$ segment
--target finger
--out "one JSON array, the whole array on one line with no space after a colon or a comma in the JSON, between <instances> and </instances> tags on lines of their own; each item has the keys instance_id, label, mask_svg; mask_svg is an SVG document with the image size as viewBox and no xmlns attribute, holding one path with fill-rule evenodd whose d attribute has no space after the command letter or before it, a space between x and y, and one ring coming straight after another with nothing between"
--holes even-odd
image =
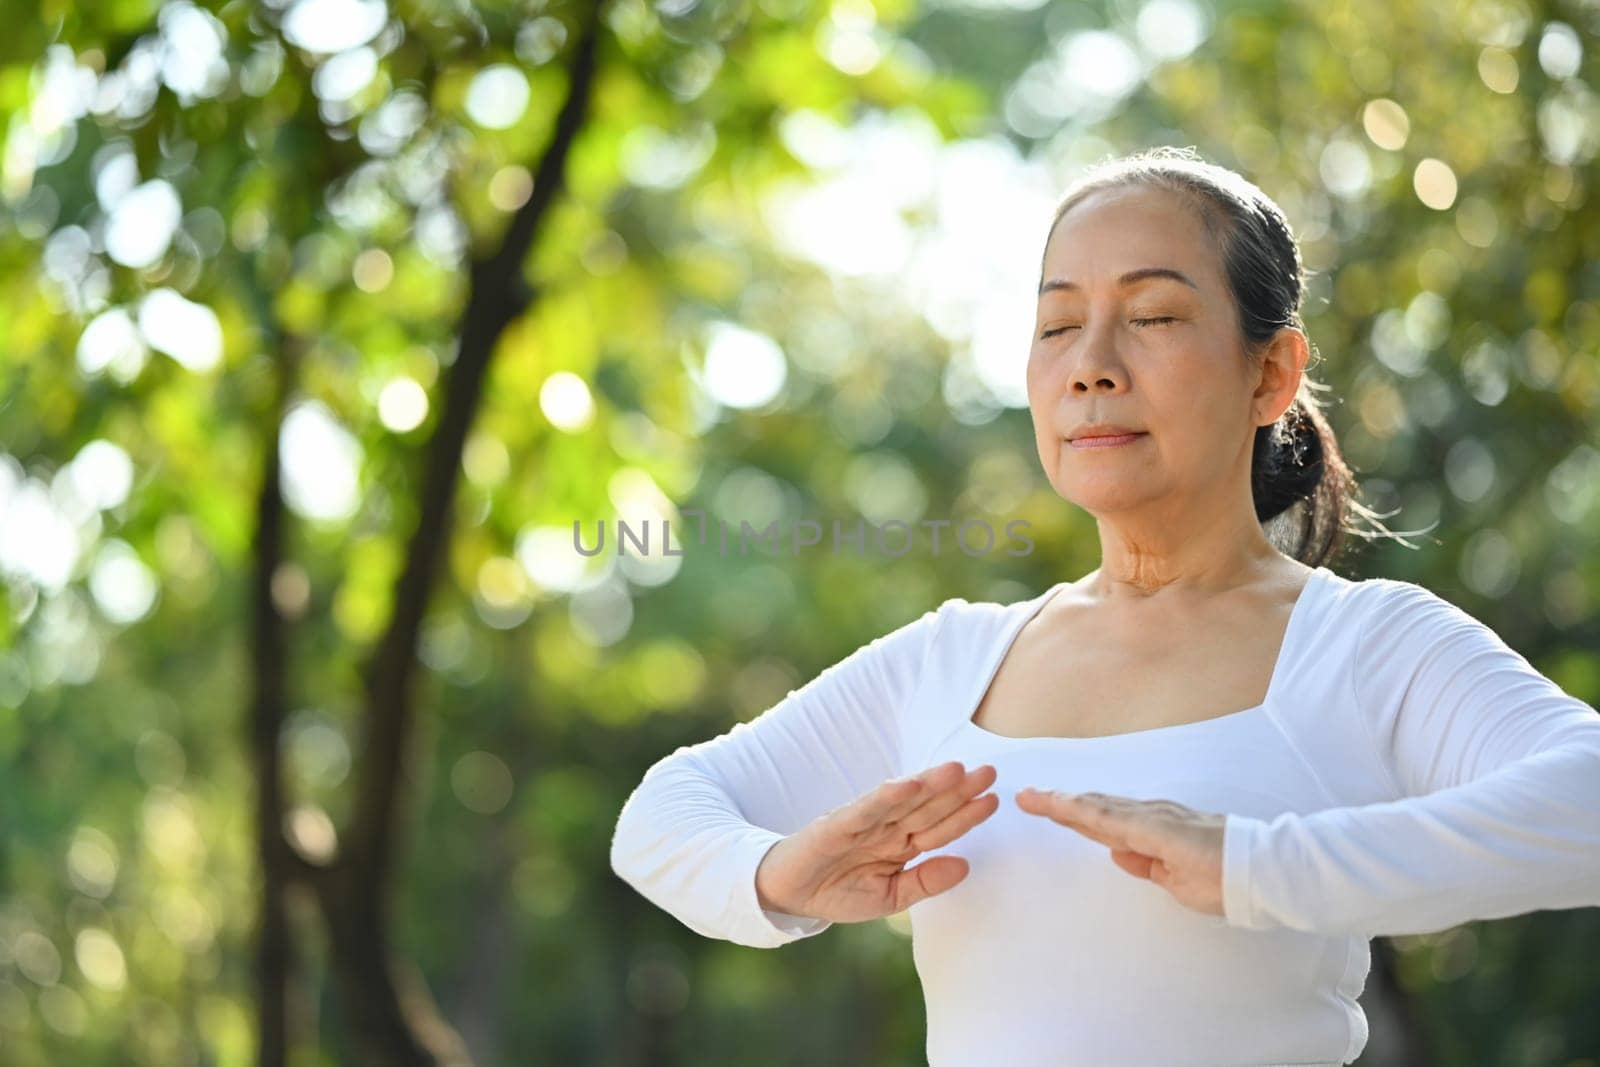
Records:
<instances>
[{"instance_id":1,"label":"finger","mask_svg":"<svg viewBox=\"0 0 1600 1067\"><path fill-rule=\"evenodd\" d=\"M1017 792L1016 802L1025 812L1044 816L1111 847L1124 848L1134 846L1128 837L1140 817L1104 799L1095 800L1096 794L1073 795L1059 792L1028 789Z\"/></svg>"},{"instance_id":2,"label":"finger","mask_svg":"<svg viewBox=\"0 0 1600 1067\"><path fill-rule=\"evenodd\" d=\"M966 766L959 760L950 760L949 763L940 763L912 776L912 780L918 783L918 789L905 795L889 805L878 819L878 824L889 822L900 822L915 810L954 785L958 785L966 775Z\"/></svg>"},{"instance_id":3,"label":"finger","mask_svg":"<svg viewBox=\"0 0 1600 1067\"><path fill-rule=\"evenodd\" d=\"M969 862L960 856L941 855L899 872L891 876L892 911L902 911L923 900L954 887L968 875Z\"/></svg>"},{"instance_id":4,"label":"finger","mask_svg":"<svg viewBox=\"0 0 1600 1067\"><path fill-rule=\"evenodd\" d=\"M841 810L845 829L856 834L870 832L885 823L899 819L918 805L926 792L941 785L948 785L952 776L959 777L964 768L958 761L951 761L912 775L887 780L858 801Z\"/></svg>"},{"instance_id":5,"label":"finger","mask_svg":"<svg viewBox=\"0 0 1600 1067\"><path fill-rule=\"evenodd\" d=\"M1068 799L1079 805L1092 810L1129 814L1144 813L1161 810L1172 802L1105 794L1096 792L1062 793Z\"/></svg>"},{"instance_id":6,"label":"finger","mask_svg":"<svg viewBox=\"0 0 1600 1067\"><path fill-rule=\"evenodd\" d=\"M910 835L911 845L919 852L939 847L958 838L994 814L1000 806L1000 797L991 792L970 800L931 827Z\"/></svg>"},{"instance_id":7,"label":"finger","mask_svg":"<svg viewBox=\"0 0 1600 1067\"><path fill-rule=\"evenodd\" d=\"M940 824L953 813L960 810L975 797L987 790L997 778L997 770L991 765L986 764L967 772L945 789L924 794L919 805L897 821L900 828L913 835L920 833Z\"/></svg>"},{"instance_id":8,"label":"finger","mask_svg":"<svg viewBox=\"0 0 1600 1067\"><path fill-rule=\"evenodd\" d=\"M1089 830L1102 830L1110 827L1121 813L1121 809L1115 808L1105 798L1097 799L1098 794L1076 794L1055 790L1043 790L1030 787L1018 791L1014 797L1018 807L1031 814L1041 815L1059 821L1070 822Z\"/></svg>"},{"instance_id":9,"label":"finger","mask_svg":"<svg viewBox=\"0 0 1600 1067\"><path fill-rule=\"evenodd\" d=\"M1124 824L1162 812L1160 805L1166 803L1090 792L1077 793L1029 788L1018 792L1017 797L1020 806L1024 800L1035 801L1034 805L1023 808L1037 814L1060 815L1091 826Z\"/></svg>"},{"instance_id":10,"label":"finger","mask_svg":"<svg viewBox=\"0 0 1600 1067\"><path fill-rule=\"evenodd\" d=\"M841 829L852 834L859 834L875 828L883 823L892 811L899 807L906 799L919 793L923 787L919 779L913 776L887 780L859 799L838 809L834 814Z\"/></svg>"}]
</instances>

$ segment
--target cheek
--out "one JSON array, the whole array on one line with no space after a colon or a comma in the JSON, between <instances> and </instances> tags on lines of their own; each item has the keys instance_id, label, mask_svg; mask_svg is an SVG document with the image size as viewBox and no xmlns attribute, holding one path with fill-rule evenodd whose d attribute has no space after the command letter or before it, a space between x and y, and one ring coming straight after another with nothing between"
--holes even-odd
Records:
<instances>
[{"instance_id":1,"label":"cheek","mask_svg":"<svg viewBox=\"0 0 1600 1067\"><path fill-rule=\"evenodd\" d=\"M1227 464L1236 446L1229 424L1243 418L1233 382L1215 374L1191 373L1186 370L1162 378L1159 384L1147 383L1144 393L1152 421L1160 427L1161 449L1167 463L1178 467L1211 470Z\"/></svg>"},{"instance_id":2,"label":"cheek","mask_svg":"<svg viewBox=\"0 0 1600 1067\"><path fill-rule=\"evenodd\" d=\"M1061 387L1059 382L1053 384L1051 371L1058 358L1038 344L1030 349L1025 368L1025 382L1030 395L1060 392Z\"/></svg>"},{"instance_id":3,"label":"cheek","mask_svg":"<svg viewBox=\"0 0 1600 1067\"><path fill-rule=\"evenodd\" d=\"M1025 385L1025 395L1036 437L1042 442L1052 439L1062 428L1063 391L1060 385L1051 381L1048 374L1041 370L1028 373Z\"/></svg>"},{"instance_id":4,"label":"cheek","mask_svg":"<svg viewBox=\"0 0 1600 1067\"><path fill-rule=\"evenodd\" d=\"M1038 403L1042 400L1045 389L1045 362L1035 353L1029 356L1025 368L1025 384L1026 392L1031 404L1037 407Z\"/></svg>"}]
</instances>

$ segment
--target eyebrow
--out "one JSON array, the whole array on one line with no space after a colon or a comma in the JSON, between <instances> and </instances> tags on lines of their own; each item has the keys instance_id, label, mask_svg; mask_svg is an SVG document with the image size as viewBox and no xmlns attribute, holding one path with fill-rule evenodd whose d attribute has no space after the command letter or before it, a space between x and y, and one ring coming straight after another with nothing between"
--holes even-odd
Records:
<instances>
[{"instance_id":1,"label":"eyebrow","mask_svg":"<svg viewBox=\"0 0 1600 1067\"><path fill-rule=\"evenodd\" d=\"M1137 269L1121 275L1117 280L1118 287L1126 287L1140 281L1156 278L1165 278L1177 281L1199 292L1199 286L1187 275L1175 269L1159 267ZM1039 297L1050 291L1077 291L1082 288L1074 282L1058 279L1054 279L1040 284Z\"/></svg>"}]
</instances>

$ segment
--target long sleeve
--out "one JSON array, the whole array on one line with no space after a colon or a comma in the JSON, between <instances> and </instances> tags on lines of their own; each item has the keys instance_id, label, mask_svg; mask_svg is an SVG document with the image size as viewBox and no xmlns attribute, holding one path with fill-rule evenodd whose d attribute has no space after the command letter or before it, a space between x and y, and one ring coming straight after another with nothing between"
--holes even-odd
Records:
<instances>
[{"instance_id":1,"label":"long sleeve","mask_svg":"<svg viewBox=\"0 0 1600 1067\"><path fill-rule=\"evenodd\" d=\"M614 872L646 898L700 934L752 947L771 948L824 931L832 922L761 909L755 889L755 870L770 847L821 815L851 801L900 773L901 723L941 614L938 608L854 651L751 721L740 723L720 736L675 751L651 765L620 811L609 858Z\"/></svg>"},{"instance_id":2,"label":"long sleeve","mask_svg":"<svg viewBox=\"0 0 1600 1067\"><path fill-rule=\"evenodd\" d=\"M1224 834L1224 910L1228 924L1254 929L1285 927L1323 934L1393 935L1432 932L1473 920L1499 918L1538 910L1600 905L1600 717L1594 708L1565 692L1480 621L1419 585L1384 579L1366 613L1350 664L1348 689L1364 733L1392 783L1395 800L1264 819L1228 814Z\"/></svg>"}]
</instances>

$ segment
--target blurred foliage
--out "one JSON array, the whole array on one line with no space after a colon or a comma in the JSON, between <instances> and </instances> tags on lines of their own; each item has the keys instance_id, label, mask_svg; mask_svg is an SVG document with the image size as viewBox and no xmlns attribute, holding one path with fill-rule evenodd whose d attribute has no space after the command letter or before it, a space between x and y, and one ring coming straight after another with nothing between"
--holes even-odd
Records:
<instances>
[{"instance_id":1,"label":"blurred foliage","mask_svg":"<svg viewBox=\"0 0 1600 1067\"><path fill-rule=\"evenodd\" d=\"M594 102L525 270L538 298L503 333L463 458L445 583L434 592L418 653L428 671L396 935L480 1063L921 1063L923 1009L901 924L852 925L769 954L697 938L610 875L605 852L620 803L654 759L754 715L854 648L949 596L1009 600L1096 565L1095 527L1056 498L1039 472L1027 413L981 398L968 349L887 281L834 274L778 241L765 199L791 182L823 181L793 122L916 116L949 147L983 140L1064 178L1099 155L1176 142L1247 174L1286 207L1313 275L1305 319L1337 402L1329 414L1373 504L1399 529L1439 525L1418 551L1386 541L1342 570L1416 579L1480 616L1577 697L1600 701L1597 405L1600 401L1600 206L1589 196L1600 133L1593 3L1374 3L1198 6L1187 0L975 8L897 0L627 0L608 4ZM272 597L293 626L286 757L293 838L309 853L336 847L359 752L357 673L388 617L445 373L456 355L470 257L493 247L521 203L567 87L566 50L578 3L297 0L268 4L49 0L14 17L0 54L0 452L0 1059L7 1063L239 1064L253 1060L254 785L245 748L254 500L267 443L279 435L294 523ZM1600 914L1551 912L1397 941L1402 982L1440 1063L1600 1063ZM732 526L862 515L1030 521L1029 556L786 551L618 558L609 546L580 577L569 565L572 522L698 511ZM785 358L781 393L745 409L706 396L710 331L733 323L773 339ZM352 1063L319 953L303 974L313 1015L295 1064ZM291 347L303 352L294 410L272 422L274 370ZM915 158L881 180L916 187ZM305 906L296 926L313 947L322 935Z\"/></svg>"}]
</instances>

